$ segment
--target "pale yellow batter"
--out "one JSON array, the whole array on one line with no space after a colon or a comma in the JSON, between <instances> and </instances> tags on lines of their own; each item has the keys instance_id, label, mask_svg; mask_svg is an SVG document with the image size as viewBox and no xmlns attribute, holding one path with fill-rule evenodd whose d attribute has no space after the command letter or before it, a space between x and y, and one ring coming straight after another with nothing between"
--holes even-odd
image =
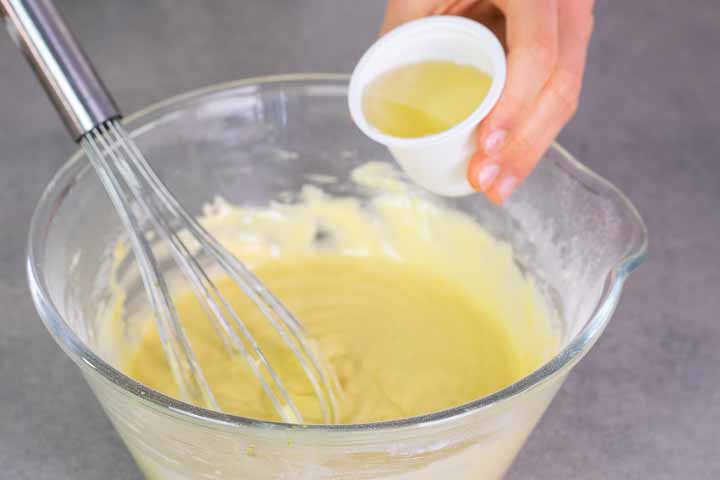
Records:
<instances>
[{"instance_id":1,"label":"pale yellow batter","mask_svg":"<svg viewBox=\"0 0 720 480\"><path fill-rule=\"evenodd\" d=\"M557 350L557 342L545 304L533 282L522 275L516 267L508 247L495 241L467 216L437 206L410 193L381 165L371 165L355 173L356 181L374 189L376 196L365 206L355 199L328 197L316 188L307 188L296 203L271 205L264 208L234 208L219 200L200 220L227 246L250 265L269 287L306 326L340 381L339 407L340 423L359 423L403 418L455 406L494 392L536 369ZM278 420L260 386L242 362L228 358L211 325L190 292L179 291L174 300L203 369L223 411L254 418ZM250 301L227 281L218 282L257 338L291 391L308 422L322 421L311 387L286 348L282 346ZM151 387L174 397L178 394L151 320L138 345L126 352L125 372Z\"/></svg>"}]
</instances>

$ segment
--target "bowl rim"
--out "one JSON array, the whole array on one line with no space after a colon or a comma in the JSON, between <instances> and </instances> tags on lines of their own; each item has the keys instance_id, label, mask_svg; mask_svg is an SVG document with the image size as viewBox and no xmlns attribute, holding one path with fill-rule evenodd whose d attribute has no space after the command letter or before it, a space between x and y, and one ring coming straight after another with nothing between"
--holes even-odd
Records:
<instances>
[{"instance_id":1,"label":"bowl rim","mask_svg":"<svg viewBox=\"0 0 720 480\"><path fill-rule=\"evenodd\" d=\"M418 416L388 421L354 424L305 424L301 425L254 419L218 412L195 406L165 395L141 384L113 367L90 349L66 323L52 299L44 279L41 262L44 257L44 234L58 209L78 178L89 166L80 162L84 155L79 149L56 173L46 187L35 209L30 224L26 263L29 286L38 313L46 327L64 351L80 366L86 366L97 372L109 382L148 406L191 420L208 422L214 426L249 427L264 429L298 429L317 432L387 431L410 427L422 427L452 420L511 400L566 372L586 354L606 327L618 303L625 279L645 260L647 249L647 229L637 210L623 193L610 183L584 166L561 146L555 142L551 147L572 170L577 181L597 192L611 196L629 214L636 231L624 254L610 270L605 280L604 287L592 316L576 336L551 359L530 374L498 391L462 405ZM132 125L155 112L206 96L248 86L289 83L329 83L347 89L350 76L346 74L301 73L297 74L262 76L221 83L190 91L153 104L125 118L124 123L131 125L131 135L140 132L146 124Z\"/></svg>"}]
</instances>

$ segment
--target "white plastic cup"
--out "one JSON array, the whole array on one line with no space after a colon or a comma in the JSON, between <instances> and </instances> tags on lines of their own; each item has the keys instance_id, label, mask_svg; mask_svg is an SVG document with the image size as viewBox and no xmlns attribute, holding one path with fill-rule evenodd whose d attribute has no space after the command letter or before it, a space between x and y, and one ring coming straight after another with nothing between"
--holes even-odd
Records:
<instances>
[{"instance_id":1,"label":"white plastic cup","mask_svg":"<svg viewBox=\"0 0 720 480\"><path fill-rule=\"evenodd\" d=\"M388 147L395 159L414 182L434 193L447 196L460 196L470 194L474 191L467 179L466 174L468 162L475 149L474 133L477 126L496 104L504 87L506 75L506 62L503 47L495 35L480 23L460 17L435 15L407 23L391 31L376 41L361 58L353 72L350 83L348 97L350 112L355 123L370 138ZM489 74L492 80L487 96L469 117L453 127L437 134L414 138L396 137L382 133L367 121L362 107L364 94L369 84L380 75L399 66L433 60L450 61L479 68Z\"/></svg>"}]
</instances>

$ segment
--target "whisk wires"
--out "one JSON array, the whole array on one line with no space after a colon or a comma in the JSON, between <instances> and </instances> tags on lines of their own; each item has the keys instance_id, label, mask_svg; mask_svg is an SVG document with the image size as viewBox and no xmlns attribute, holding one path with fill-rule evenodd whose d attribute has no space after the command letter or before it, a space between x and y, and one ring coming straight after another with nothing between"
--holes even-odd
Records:
<instances>
[{"instance_id":1,"label":"whisk wires","mask_svg":"<svg viewBox=\"0 0 720 480\"><path fill-rule=\"evenodd\" d=\"M187 280L230 356L246 362L283 421L291 423L303 423L303 417L275 369L271 365L251 331L219 289L203 265L212 262L248 296L275 330L303 369L316 395L324 421L331 424L336 421L336 379L320 359L302 326L287 309L246 266L228 251L186 211L164 185L118 120L109 120L83 136L81 144L107 191L126 229L156 322L158 333L172 373L184 400L203 407L222 411L201 369L175 307L168 285L161 272L150 241L156 234L167 246L175 262ZM191 238L193 246L188 245L187 238Z\"/></svg>"}]
</instances>

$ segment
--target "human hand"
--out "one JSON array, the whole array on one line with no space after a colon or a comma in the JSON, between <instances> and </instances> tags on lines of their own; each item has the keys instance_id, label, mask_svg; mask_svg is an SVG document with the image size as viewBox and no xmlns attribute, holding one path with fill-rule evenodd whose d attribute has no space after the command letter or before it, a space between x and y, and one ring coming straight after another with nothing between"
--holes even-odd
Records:
<instances>
[{"instance_id":1,"label":"human hand","mask_svg":"<svg viewBox=\"0 0 720 480\"><path fill-rule=\"evenodd\" d=\"M593 27L593 0L389 0L382 29L383 33L405 22L430 15L461 15L481 22L493 30L504 43L507 53L507 81L500 99L495 107L479 126L476 135L477 151L470 160L467 175L469 183L478 191L484 192L493 203L502 203L529 174L563 127L570 119L577 109L585 64L587 48Z\"/></svg>"}]
</instances>

